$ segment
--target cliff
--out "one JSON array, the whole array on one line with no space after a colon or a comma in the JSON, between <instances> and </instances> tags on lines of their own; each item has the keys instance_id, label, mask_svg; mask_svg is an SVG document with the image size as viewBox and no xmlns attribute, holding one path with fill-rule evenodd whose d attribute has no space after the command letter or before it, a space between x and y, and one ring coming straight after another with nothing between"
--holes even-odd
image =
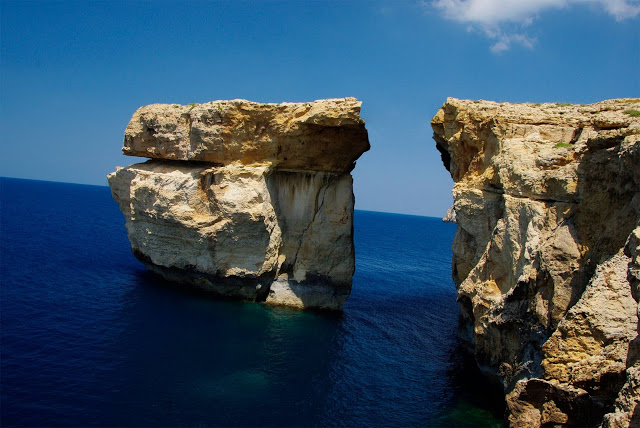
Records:
<instances>
[{"instance_id":1,"label":"cliff","mask_svg":"<svg viewBox=\"0 0 640 428\"><path fill-rule=\"evenodd\" d=\"M638 355L638 302L640 278L640 117L640 99L609 100L590 105L542 104L515 104L448 99L432 120L435 142L455 183L453 193L458 228L454 241L452 270L461 309L461 335L472 350L481 369L501 381L507 394L508 420L512 427L539 426L546 424L589 426L624 426L640 424L640 365Z\"/></svg>"},{"instance_id":2,"label":"cliff","mask_svg":"<svg viewBox=\"0 0 640 428\"><path fill-rule=\"evenodd\" d=\"M349 295L354 267L352 170L358 157L369 148L367 132L359 115L361 103L351 97L303 103L261 104L243 100L221 101L186 106L156 104L138 108L126 129L123 153L154 159L117 170L107 176L113 195L123 212L133 253L145 266L167 279L203 288L224 296L295 307L340 309Z\"/></svg>"}]
</instances>

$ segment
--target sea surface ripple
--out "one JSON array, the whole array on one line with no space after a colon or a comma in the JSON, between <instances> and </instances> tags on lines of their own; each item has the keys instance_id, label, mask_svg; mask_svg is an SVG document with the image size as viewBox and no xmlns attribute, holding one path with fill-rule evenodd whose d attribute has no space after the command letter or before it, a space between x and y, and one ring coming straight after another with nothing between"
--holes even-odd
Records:
<instances>
[{"instance_id":1,"label":"sea surface ripple","mask_svg":"<svg viewBox=\"0 0 640 428\"><path fill-rule=\"evenodd\" d=\"M499 426L502 409L500 399L465 358L456 335L458 316L455 290L450 276L451 244L456 227L433 218L355 211L356 270L352 294L341 314L304 311L216 299L202 293L164 282L146 270L131 254L121 213L106 187L0 178L1 297L1 426Z\"/></svg>"}]
</instances>

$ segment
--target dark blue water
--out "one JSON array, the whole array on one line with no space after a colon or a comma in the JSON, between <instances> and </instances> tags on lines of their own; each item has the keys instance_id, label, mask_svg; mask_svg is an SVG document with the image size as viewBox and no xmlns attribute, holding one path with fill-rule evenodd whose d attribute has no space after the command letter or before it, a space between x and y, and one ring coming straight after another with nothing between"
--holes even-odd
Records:
<instances>
[{"instance_id":1,"label":"dark blue water","mask_svg":"<svg viewBox=\"0 0 640 428\"><path fill-rule=\"evenodd\" d=\"M499 424L500 403L461 352L456 334L458 309L450 276L451 242L456 228L437 219L357 211L355 215L356 267L352 294L341 314L308 312L248 303L222 301L163 282L149 272L131 255L122 216L106 187L78 185L2 178L0 182L1 226L1 426L402 426L487 426Z\"/></svg>"}]
</instances>

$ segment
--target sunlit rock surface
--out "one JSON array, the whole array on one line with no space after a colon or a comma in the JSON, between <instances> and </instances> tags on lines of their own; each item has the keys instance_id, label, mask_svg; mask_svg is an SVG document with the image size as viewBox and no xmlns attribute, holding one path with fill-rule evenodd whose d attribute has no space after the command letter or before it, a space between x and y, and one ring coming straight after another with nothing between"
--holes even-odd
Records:
<instances>
[{"instance_id":1,"label":"sunlit rock surface","mask_svg":"<svg viewBox=\"0 0 640 428\"><path fill-rule=\"evenodd\" d=\"M352 170L358 157L369 148L367 133L359 113L361 103L352 97L303 103L261 104L241 100L223 101L187 106L157 104L140 108L134 115L125 133L124 154L151 157L155 159L116 170L108 176L113 195L124 215L133 254L151 270L169 280L194 285L224 296L304 308L340 309L349 295L354 267Z\"/></svg>"},{"instance_id":2,"label":"sunlit rock surface","mask_svg":"<svg viewBox=\"0 0 640 428\"><path fill-rule=\"evenodd\" d=\"M447 211L447 212L443 218L443 221L446 222L455 223L456 221L456 214L455 210L453 206L451 206Z\"/></svg>"},{"instance_id":3,"label":"sunlit rock surface","mask_svg":"<svg viewBox=\"0 0 640 428\"><path fill-rule=\"evenodd\" d=\"M640 99L609 100L590 105L540 104L516 104L448 99L432 120L433 133L444 163L455 181L453 192L458 229L453 246L453 275L461 308L462 336L469 344L481 369L502 381L507 397L509 425L533 427L549 424L587 426L626 426L639 424L638 302L640 213Z\"/></svg>"},{"instance_id":4,"label":"sunlit rock surface","mask_svg":"<svg viewBox=\"0 0 640 428\"><path fill-rule=\"evenodd\" d=\"M244 100L214 101L202 104L180 105L155 104L142 107L135 112L125 132L123 152L127 155L161 159L201 161L227 165L235 162L245 164L267 164L274 168L300 170L344 172L351 169L355 160L369 148L367 132L359 115L361 102L353 98L342 98L303 103L262 104Z\"/></svg>"}]
</instances>

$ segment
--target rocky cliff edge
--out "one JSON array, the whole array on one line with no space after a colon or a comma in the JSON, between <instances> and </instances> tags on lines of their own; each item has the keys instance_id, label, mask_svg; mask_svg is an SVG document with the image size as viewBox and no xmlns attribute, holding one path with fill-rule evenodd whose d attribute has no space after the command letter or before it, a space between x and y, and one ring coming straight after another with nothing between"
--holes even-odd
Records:
<instances>
[{"instance_id":1,"label":"rocky cliff edge","mask_svg":"<svg viewBox=\"0 0 640 428\"><path fill-rule=\"evenodd\" d=\"M640 99L609 100L590 105L544 104L516 104L448 99L432 120L434 138L445 165L454 179L453 197L458 228L454 241L452 270L461 309L461 334L475 355L480 368L502 382L507 398L508 422L515 427L551 425L570 426L638 426L640 422L640 365L638 355L638 298L640 279Z\"/></svg>"}]
</instances>

